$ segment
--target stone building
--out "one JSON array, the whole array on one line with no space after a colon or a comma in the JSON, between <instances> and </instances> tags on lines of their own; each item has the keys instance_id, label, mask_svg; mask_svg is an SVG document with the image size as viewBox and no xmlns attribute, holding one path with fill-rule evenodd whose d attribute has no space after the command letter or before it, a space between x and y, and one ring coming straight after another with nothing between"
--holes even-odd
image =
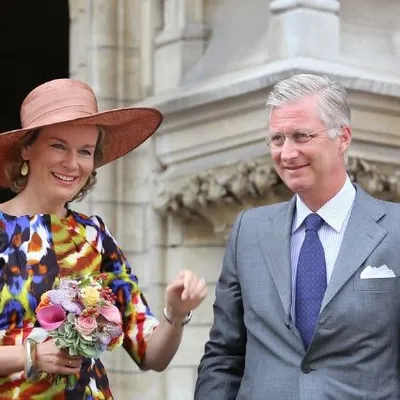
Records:
<instances>
[{"instance_id":1,"label":"stone building","mask_svg":"<svg viewBox=\"0 0 400 400\"><path fill-rule=\"evenodd\" d=\"M208 280L210 294L186 328L181 348L168 369L164 373L141 372L122 350L107 354L105 359L116 399L155 400L192 400L197 367L212 320L212 307L215 285L220 270L226 236L236 214L244 208L279 201L290 196L271 168L265 138L267 117L264 105L269 88L277 81L298 72L308 72L331 75L343 83L348 90L353 113L353 142L349 155L349 175L376 196L398 201L399 195L400 132L400 29L396 21L400 12L400 1L394 0L272 0L69 0L70 26L70 76L90 83L98 95L100 109L136 104L159 107L165 115L165 121L156 135L135 151L112 165L100 169L98 186L85 201L76 205L81 211L101 214L127 255L155 313L159 315L164 303L165 286L181 268L190 268Z\"/></svg>"}]
</instances>

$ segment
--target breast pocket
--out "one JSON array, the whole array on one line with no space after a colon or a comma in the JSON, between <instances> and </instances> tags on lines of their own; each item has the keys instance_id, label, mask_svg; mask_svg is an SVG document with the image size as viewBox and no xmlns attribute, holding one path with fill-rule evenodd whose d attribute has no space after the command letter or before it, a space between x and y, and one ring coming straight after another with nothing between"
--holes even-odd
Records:
<instances>
[{"instance_id":1,"label":"breast pocket","mask_svg":"<svg viewBox=\"0 0 400 400\"><path fill-rule=\"evenodd\" d=\"M399 281L399 277L381 278L371 278L361 279L358 276L354 281L354 289L358 291L373 291L377 292L386 291L394 291Z\"/></svg>"}]
</instances>

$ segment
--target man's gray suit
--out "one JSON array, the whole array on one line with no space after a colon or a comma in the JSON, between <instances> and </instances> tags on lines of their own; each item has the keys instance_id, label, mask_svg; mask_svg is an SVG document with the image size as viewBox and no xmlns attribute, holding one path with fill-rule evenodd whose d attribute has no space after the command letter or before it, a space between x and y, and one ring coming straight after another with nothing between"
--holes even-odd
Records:
<instances>
[{"instance_id":1,"label":"man's gray suit","mask_svg":"<svg viewBox=\"0 0 400 400\"><path fill-rule=\"evenodd\" d=\"M257 208L242 212L233 227L226 251L223 268L217 287L214 307L215 319L200 366L195 396L196 400L394 400L400 399L399 355L400 305L400 205L376 200L357 187L357 194L339 254L325 294L315 334L307 353L294 323L290 318L291 296L290 236L295 201ZM366 266L377 267L385 265L397 276L392 278L360 279L361 272Z\"/></svg>"}]
</instances>

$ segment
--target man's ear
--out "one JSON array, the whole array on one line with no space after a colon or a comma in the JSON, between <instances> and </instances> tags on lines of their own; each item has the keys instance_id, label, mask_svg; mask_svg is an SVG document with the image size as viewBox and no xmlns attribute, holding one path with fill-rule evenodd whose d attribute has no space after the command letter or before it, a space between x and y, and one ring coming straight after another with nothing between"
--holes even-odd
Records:
<instances>
[{"instance_id":1,"label":"man's ear","mask_svg":"<svg viewBox=\"0 0 400 400\"><path fill-rule=\"evenodd\" d=\"M351 142L352 136L352 132L351 127L346 125L346 126L341 127L341 133L338 138L340 143L339 145L339 149L341 152L342 153L346 152Z\"/></svg>"}]
</instances>

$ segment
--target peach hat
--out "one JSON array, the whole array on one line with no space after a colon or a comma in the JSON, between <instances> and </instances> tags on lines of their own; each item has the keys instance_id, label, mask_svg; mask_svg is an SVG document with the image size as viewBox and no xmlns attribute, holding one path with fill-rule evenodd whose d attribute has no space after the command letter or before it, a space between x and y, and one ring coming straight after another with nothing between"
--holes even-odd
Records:
<instances>
[{"instance_id":1,"label":"peach hat","mask_svg":"<svg viewBox=\"0 0 400 400\"><path fill-rule=\"evenodd\" d=\"M64 78L52 80L37 87L28 94L21 105L20 115L22 128L15 130L0 133L0 159L3 166L15 156L14 147L19 140L28 132L45 127L58 124L77 125L95 125L103 128L105 132L103 152L103 157L99 166L106 164L126 154L138 146L153 134L159 126L163 118L161 113L157 109L133 107L116 109L98 112L97 101L93 90L85 83L77 80ZM4 168L0 169L0 186L6 187L10 186L5 174Z\"/></svg>"}]
</instances>

